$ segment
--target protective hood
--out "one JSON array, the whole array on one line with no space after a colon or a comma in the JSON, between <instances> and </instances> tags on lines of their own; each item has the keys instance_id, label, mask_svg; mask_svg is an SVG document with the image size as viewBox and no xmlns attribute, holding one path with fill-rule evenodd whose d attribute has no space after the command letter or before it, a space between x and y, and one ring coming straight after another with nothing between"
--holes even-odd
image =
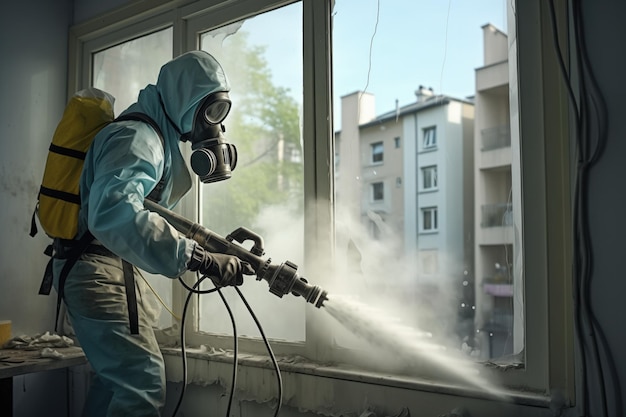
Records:
<instances>
[{"instance_id":1,"label":"protective hood","mask_svg":"<svg viewBox=\"0 0 626 417\"><path fill-rule=\"evenodd\" d=\"M168 117L181 134L192 130L193 120L196 109L203 99L209 94L222 91L226 92L230 91L230 84L222 67L216 59L208 53L203 51L191 51L180 56L164 65L161 69L156 85L158 91L162 99L162 104Z\"/></svg>"}]
</instances>

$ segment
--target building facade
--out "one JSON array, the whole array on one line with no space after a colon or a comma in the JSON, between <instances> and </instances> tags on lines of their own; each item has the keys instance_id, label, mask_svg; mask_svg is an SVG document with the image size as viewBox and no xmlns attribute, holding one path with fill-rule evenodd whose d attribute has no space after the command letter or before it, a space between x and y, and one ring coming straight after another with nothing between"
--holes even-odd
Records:
<instances>
[{"instance_id":1,"label":"building facade","mask_svg":"<svg viewBox=\"0 0 626 417\"><path fill-rule=\"evenodd\" d=\"M475 260L476 328L483 358L493 358L511 354L514 350L514 337L513 332L514 312L513 299L515 279L514 267L515 249L514 241L513 210L516 190L514 184L515 166L513 162L514 147L511 140L509 93L508 36L490 24L482 26L484 46L484 65L476 70L475 123L475 233L476 241Z\"/></svg>"},{"instance_id":2,"label":"building facade","mask_svg":"<svg viewBox=\"0 0 626 417\"><path fill-rule=\"evenodd\" d=\"M342 130L336 133L336 186L337 214L340 219L350 219L360 225L371 240L383 242L386 248L393 248L390 262L404 262L409 272L393 277L406 301L430 305L426 326L437 325L440 330L443 325L447 334L471 336L473 331L473 316L457 316L468 312L459 310L459 305L467 304L471 311L472 300L465 300L468 275L472 275L474 258L474 163L474 106L472 101L434 94L433 90L419 86L415 102L376 116L374 96L368 93L356 92L342 97Z\"/></svg>"}]
</instances>

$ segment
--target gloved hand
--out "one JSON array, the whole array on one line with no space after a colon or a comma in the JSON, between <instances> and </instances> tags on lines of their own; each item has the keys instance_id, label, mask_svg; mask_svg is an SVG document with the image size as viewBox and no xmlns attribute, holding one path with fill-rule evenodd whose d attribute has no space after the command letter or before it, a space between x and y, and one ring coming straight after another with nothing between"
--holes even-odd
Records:
<instances>
[{"instance_id":1,"label":"gloved hand","mask_svg":"<svg viewBox=\"0 0 626 417\"><path fill-rule=\"evenodd\" d=\"M234 286L240 286L243 282L243 275L254 275L255 272L251 265L235 256L224 254L207 252L202 246L195 245L192 257L188 264L188 270L193 271L198 271L203 275L207 275L217 287Z\"/></svg>"}]
</instances>

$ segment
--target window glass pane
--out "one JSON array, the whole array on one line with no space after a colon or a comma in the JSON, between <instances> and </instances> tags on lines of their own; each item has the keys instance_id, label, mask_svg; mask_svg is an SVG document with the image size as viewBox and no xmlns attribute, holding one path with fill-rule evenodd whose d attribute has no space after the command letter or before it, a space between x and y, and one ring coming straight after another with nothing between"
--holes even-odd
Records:
<instances>
[{"instance_id":1,"label":"window glass pane","mask_svg":"<svg viewBox=\"0 0 626 417\"><path fill-rule=\"evenodd\" d=\"M238 149L238 162L231 179L222 182L201 185L201 223L224 237L242 225L263 237L266 255L277 265L289 260L299 266L298 273L305 276L303 234L303 162L301 132L303 82L302 75L302 8L299 2L205 33L201 35L201 48L215 56L222 65L231 84L232 110L224 122L226 139ZM304 319L305 303L299 297L287 296L280 299L270 293L266 281L248 283L240 288L253 308L268 337L292 341L303 341L305 332ZM218 297L200 296L199 328L203 331L232 335L231 323L224 306ZM245 306L233 290L224 293L237 319L238 334L258 338L259 333Z\"/></svg>"},{"instance_id":2,"label":"window glass pane","mask_svg":"<svg viewBox=\"0 0 626 417\"><path fill-rule=\"evenodd\" d=\"M378 182L380 183L376 183L372 184L372 190L373 200L376 201L380 201L384 199L384 188L383 183Z\"/></svg>"},{"instance_id":3,"label":"window glass pane","mask_svg":"<svg viewBox=\"0 0 626 417\"><path fill-rule=\"evenodd\" d=\"M168 28L163 30L129 41L93 54L93 71L92 75L93 87L109 92L115 97L115 114L117 115L135 101L140 90L147 85L155 83L161 66L172 59L172 29ZM138 280L138 285L152 288L152 290L147 288L143 291L155 311L160 311L159 322L159 327L169 327L174 321L171 315L162 304L170 308L172 304L172 280L142 272L144 279ZM152 297L155 292L159 297ZM160 296L162 303L157 300Z\"/></svg>"},{"instance_id":4,"label":"window glass pane","mask_svg":"<svg viewBox=\"0 0 626 417\"><path fill-rule=\"evenodd\" d=\"M140 90L148 84L156 82L161 66L172 58L173 43L172 38L172 27L126 42L93 54L93 72L92 76L93 86L110 93L115 97L115 115L119 114L135 101Z\"/></svg>"},{"instance_id":5,"label":"window glass pane","mask_svg":"<svg viewBox=\"0 0 626 417\"><path fill-rule=\"evenodd\" d=\"M372 153L372 162L374 163L378 163L383 162L384 154L383 148L383 144L382 142L378 142L371 145Z\"/></svg>"},{"instance_id":6,"label":"window glass pane","mask_svg":"<svg viewBox=\"0 0 626 417\"><path fill-rule=\"evenodd\" d=\"M398 318L432 335L433 342L451 351L462 351L469 360L500 358L512 361L510 354L522 352L524 344L523 323L512 318L522 314L522 269L516 270L511 265L520 265L521 241L514 239L513 229L522 230L512 213L522 206L514 197L521 187L514 180L520 161L515 161L509 126L509 83L507 17L507 3L503 0L483 0L457 3L403 0L387 3L374 0L336 0L333 12L333 66L335 154L342 164L335 163L336 233L338 263L347 271L339 278L354 299L371 306L393 305ZM384 208L369 197L373 180L397 184L386 189ZM379 164L372 165L368 155L376 141L389 150ZM370 238L374 218L380 231L377 243ZM348 340L336 336L339 346L353 346ZM395 146L399 137L403 138L401 147ZM388 276L395 276L391 285Z\"/></svg>"},{"instance_id":7,"label":"window glass pane","mask_svg":"<svg viewBox=\"0 0 626 417\"><path fill-rule=\"evenodd\" d=\"M429 189L437 187L437 168L433 166L429 167L422 168L423 178L423 189Z\"/></svg>"},{"instance_id":8,"label":"window glass pane","mask_svg":"<svg viewBox=\"0 0 626 417\"><path fill-rule=\"evenodd\" d=\"M430 127L426 129L424 129L423 147L426 148L430 148L436 146L437 142L436 131L436 127Z\"/></svg>"}]
</instances>

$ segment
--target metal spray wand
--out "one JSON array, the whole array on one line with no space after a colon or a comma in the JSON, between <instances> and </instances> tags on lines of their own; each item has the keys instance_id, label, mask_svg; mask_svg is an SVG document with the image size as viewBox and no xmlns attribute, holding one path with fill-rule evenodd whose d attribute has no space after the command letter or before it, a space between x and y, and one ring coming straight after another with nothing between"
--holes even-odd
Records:
<instances>
[{"instance_id":1,"label":"metal spray wand","mask_svg":"<svg viewBox=\"0 0 626 417\"><path fill-rule=\"evenodd\" d=\"M272 264L270 258L264 259L264 245L262 237L246 228L241 227L232 232L225 238L198 224L151 201L146 199L143 204L149 210L157 213L163 217L182 234L189 238L194 240L209 252L222 253L236 256L240 259L249 263L255 271L258 280L264 280L268 282L270 292L281 298L286 294L290 293L296 296L301 296L308 302L320 308L327 299L327 292L318 286L310 285L306 279L297 273L298 266L290 261L286 261L279 265ZM232 242L242 243L248 240L253 240L254 244L250 250Z\"/></svg>"}]
</instances>

